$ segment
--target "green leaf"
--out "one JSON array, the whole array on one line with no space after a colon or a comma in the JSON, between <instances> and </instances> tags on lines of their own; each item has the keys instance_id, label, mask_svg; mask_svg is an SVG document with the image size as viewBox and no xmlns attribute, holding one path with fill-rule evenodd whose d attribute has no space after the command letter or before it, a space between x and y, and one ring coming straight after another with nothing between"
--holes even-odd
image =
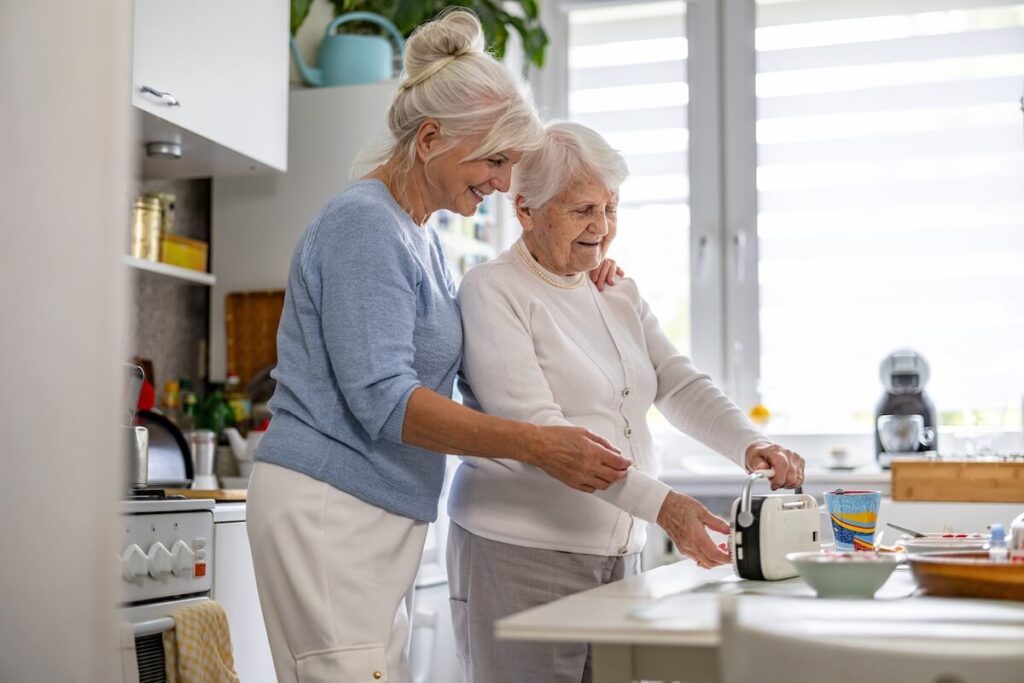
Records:
<instances>
[{"instance_id":1,"label":"green leaf","mask_svg":"<svg viewBox=\"0 0 1024 683\"><path fill-rule=\"evenodd\" d=\"M295 35L298 29L308 16L312 2L312 0L291 0L290 26L291 34Z\"/></svg>"},{"instance_id":2,"label":"green leaf","mask_svg":"<svg viewBox=\"0 0 1024 683\"><path fill-rule=\"evenodd\" d=\"M521 5L527 19L536 19L539 15L539 9L536 0L521 0Z\"/></svg>"}]
</instances>

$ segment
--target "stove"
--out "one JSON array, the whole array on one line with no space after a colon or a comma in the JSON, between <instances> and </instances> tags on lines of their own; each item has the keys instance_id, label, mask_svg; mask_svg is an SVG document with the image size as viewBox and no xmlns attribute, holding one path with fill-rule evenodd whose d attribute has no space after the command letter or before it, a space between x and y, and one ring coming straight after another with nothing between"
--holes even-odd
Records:
<instances>
[{"instance_id":1,"label":"stove","mask_svg":"<svg viewBox=\"0 0 1024 683\"><path fill-rule=\"evenodd\" d=\"M135 646L140 683L156 683L164 681L163 633L174 628L173 612L178 608L209 600L212 586L214 525L213 517L214 501L164 496L162 491L143 491L134 493L120 503L117 521L120 535L120 619L130 625L135 638Z\"/></svg>"}]
</instances>

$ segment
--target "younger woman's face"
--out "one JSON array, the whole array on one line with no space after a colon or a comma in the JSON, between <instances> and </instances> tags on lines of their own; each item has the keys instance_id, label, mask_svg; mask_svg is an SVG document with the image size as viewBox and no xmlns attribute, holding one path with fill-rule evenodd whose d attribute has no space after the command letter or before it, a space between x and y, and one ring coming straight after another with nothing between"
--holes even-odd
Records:
<instances>
[{"instance_id":1,"label":"younger woman's face","mask_svg":"<svg viewBox=\"0 0 1024 683\"><path fill-rule=\"evenodd\" d=\"M430 160L426 165L427 191L436 209L446 209L464 216L473 216L484 197L495 191L507 192L510 185L512 167L522 156L521 152L509 150L494 153L479 159L465 159L480 145L483 135L468 138Z\"/></svg>"}]
</instances>

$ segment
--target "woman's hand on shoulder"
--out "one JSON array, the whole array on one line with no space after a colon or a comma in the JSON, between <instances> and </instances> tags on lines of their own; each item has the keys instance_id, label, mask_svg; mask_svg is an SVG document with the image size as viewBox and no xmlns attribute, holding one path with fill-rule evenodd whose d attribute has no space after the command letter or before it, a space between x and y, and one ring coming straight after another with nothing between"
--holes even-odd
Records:
<instances>
[{"instance_id":1,"label":"woman's hand on shoulder","mask_svg":"<svg viewBox=\"0 0 1024 683\"><path fill-rule=\"evenodd\" d=\"M624 276L624 272L622 268L618 266L615 260L610 258L605 258L597 267L589 272L589 277L602 292L606 285L615 286L615 278Z\"/></svg>"},{"instance_id":2,"label":"woman's hand on shoulder","mask_svg":"<svg viewBox=\"0 0 1024 683\"><path fill-rule=\"evenodd\" d=\"M795 488L803 484L805 463L803 458L796 452L770 442L760 441L749 445L745 453L744 463L748 473L757 470L772 469L776 473L770 479L772 489L785 488Z\"/></svg>"},{"instance_id":3,"label":"woman's hand on shoulder","mask_svg":"<svg viewBox=\"0 0 1024 683\"><path fill-rule=\"evenodd\" d=\"M539 427L540 438L534 453L527 461L547 474L572 488L589 493L606 489L627 474L630 463L615 446L603 438L582 427L564 426Z\"/></svg>"},{"instance_id":4,"label":"woman's hand on shoulder","mask_svg":"<svg viewBox=\"0 0 1024 683\"><path fill-rule=\"evenodd\" d=\"M666 532L681 553L691 558L703 569L729 563L730 559L722 544L716 545L707 533L708 529L724 534L730 533L729 523L714 515L701 503L689 496L672 491L665 499L659 512L657 522Z\"/></svg>"}]
</instances>

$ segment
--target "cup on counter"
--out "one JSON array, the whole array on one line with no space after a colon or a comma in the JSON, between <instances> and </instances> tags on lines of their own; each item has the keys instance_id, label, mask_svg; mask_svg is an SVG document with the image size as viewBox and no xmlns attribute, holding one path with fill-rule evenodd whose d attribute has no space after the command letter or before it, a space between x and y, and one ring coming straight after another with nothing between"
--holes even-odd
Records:
<instances>
[{"instance_id":1,"label":"cup on counter","mask_svg":"<svg viewBox=\"0 0 1024 683\"><path fill-rule=\"evenodd\" d=\"M849 551L853 550L870 551L875 549L875 539L881 495L879 491L869 491L863 490L849 491L839 490L824 493L825 504L828 511L837 551Z\"/></svg>"}]
</instances>

